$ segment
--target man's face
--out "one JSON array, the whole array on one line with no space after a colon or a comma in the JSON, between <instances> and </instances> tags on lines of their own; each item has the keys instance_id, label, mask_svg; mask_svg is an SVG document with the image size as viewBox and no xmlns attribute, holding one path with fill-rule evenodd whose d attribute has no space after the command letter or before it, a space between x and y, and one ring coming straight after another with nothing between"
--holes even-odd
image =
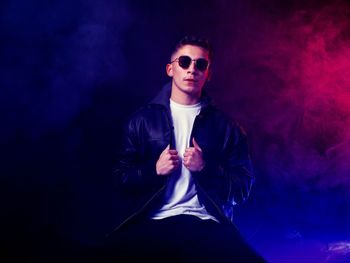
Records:
<instances>
[{"instance_id":1,"label":"man's face","mask_svg":"<svg viewBox=\"0 0 350 263\"><path fill-rule=\"evenodd\" d=\"M182 47L174 54L170 60L175 62L168 64L166 68L168 76L173 77L172 84L172 88L177 94L181 94L184 96L189 96L193 98L199 98L201 94L202 89L205 83L209 76L209 70L207 66L204 70L200 70L196 65L198 59L205 59L209 62L209 54L207 50L203 48L196 46L190 45L186 45ZM180 66L178 58L182 56L187 56L196 61L191 61L189 67L185 69Z\"/></svg>"}]
</instances>

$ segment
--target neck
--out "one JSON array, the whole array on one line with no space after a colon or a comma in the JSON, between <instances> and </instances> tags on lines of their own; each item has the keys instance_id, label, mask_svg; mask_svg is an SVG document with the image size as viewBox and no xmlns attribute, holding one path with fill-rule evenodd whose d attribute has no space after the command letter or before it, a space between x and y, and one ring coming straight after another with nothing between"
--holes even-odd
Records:
<instances>
[{"instance_id":1,"label":"neck","mask_svg":"<svg viewBox=\"0 0 350 263\"><path fill-rule=\"evenodd\" d=\"M186 105L192 105L196 104L200 102L200 93L195 95L185 93L177 91L174 89L172 89L170 98L175 102L179 104Z\"/></svg>"}]
</instances>

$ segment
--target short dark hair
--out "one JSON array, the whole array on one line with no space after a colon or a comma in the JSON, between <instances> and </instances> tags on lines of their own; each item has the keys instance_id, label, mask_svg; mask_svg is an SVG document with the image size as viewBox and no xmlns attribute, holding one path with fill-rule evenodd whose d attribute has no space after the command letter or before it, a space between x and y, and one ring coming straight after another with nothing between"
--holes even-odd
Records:
<instances>
[{"instance_id":1,"label":"short dark hair","mask_svg":"<svg viewBox=\"0 0 350 263\"><path fill-rule=\"evenodd\" d=\"M178 51L181 48L186 45L191 45L201 47L208 51L210 62L212 59L213 53L213 49L208 39L203 37L193 36L186 36L179 41L175 47L174 52L173 50L172 55Z\"/></svg>"}]
</instances>

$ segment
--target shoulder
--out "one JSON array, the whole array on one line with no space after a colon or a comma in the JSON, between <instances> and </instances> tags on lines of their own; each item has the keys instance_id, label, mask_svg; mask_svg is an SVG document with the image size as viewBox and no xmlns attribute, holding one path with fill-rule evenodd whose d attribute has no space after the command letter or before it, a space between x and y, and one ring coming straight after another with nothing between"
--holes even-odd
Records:
<instances>
[{"instance_id":1,"label":"shoulder","mask_svg":"<svg viewBox=\"0 0 350 263\"><path fill-rule=\"evenodd\" d=\"M210 116L211 114L214 119L215 117L216 122L222 124L220 125L224 125L220 127L225 127L226 132L236 134L236 136L246 136L246 134L245 130L238 120L237 119L226 112L219 108L215 105L211 105L210 108Z\"/></svg>"},{"instance_id":2,"label":"shoulder","mask_svg":"<svg viewBox=\"0 0 350 263\"><path fill-rule=\"evenodd\" d=\"M135 111L126 118L126 125L129 126L129 127L142 122L153 120L159 116L165 110L159 105L148 104L144 106Z\"/></svg>"},{"instance_id":3,"label":"shoulder","mask_svg":"<svg viewBox=\"0 0 350 263\"><path fill-rule=\"evenodd\" d=\"M208 111L209 111L211 116L220 121L232 127L240 127L239 123L236 118L235 118L226 112L219 108L215 105L211 105Z\"/></svg>"},{"instance_id":4,"label":"shoulder","mask_svg":"<svg viewBox=\"0 0 350 263\"><path fill-rule=\"evenodd\" d=\"M146 104L148 105L143 106L137 110L132 113L128 118L129 121L131 121L139 119L146 119L151 117L155 115L156 114L162 113L165 109L160 105L150 104Z\"/></svg>"}]
</instances>

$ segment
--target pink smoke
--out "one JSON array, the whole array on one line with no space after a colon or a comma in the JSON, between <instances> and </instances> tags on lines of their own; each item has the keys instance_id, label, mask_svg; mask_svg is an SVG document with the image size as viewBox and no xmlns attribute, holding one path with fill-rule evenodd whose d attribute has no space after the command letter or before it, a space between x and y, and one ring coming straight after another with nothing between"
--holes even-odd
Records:
<instances>
[{"instance_id":1,"label":"pink smoke","mask_svg":"<svg viewBox=\"0 0 350 263\"><path fill-rule=\"evenodd\" d=\"M255 24L254 33L245 33L240 35L240 41L244 42L244 47L240 47L242 51L242 60L255 67L247 69L241 69L236 78L241 78L240 84L244 84L245 88L239 91L239 100L234 101L234 105L238 105L236 110L249 118L248 127L260 135L254 135L256 147L265 148L257 153L262 155L265 160L268 174L278 181L294 182L305 186L309 183L322 189L327 189L339 187L350 188L350 22L350 5L341 1L320 8L316 10L299 10L288 16L276 19L266 18L260 23ZM263 145L258 140L264 140Z\"/></svg>"}]
</instances>

